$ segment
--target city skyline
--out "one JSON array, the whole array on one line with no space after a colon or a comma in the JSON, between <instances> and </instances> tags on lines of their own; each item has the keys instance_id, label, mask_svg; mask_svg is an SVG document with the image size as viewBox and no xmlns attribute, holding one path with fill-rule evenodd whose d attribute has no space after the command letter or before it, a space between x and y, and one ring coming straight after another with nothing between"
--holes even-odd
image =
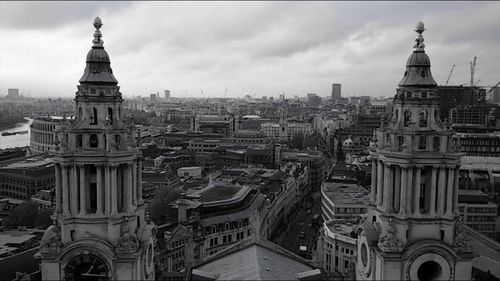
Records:
<instances>
[{"instance_id":1,"label":"city skyline","mask_svg":"<svg viewBox=\"0 0 500 281\"><path fill-rule=\"evenodd\" d=\"M398 3L292 2L279 3L247 2L242 3L222 2L144 2L77 2L65 3L41 2L0 2L0 96L6 95L8 88L20 88L33 97L75 97L76 82L82 75L82 56L92 39L89 34L93 28L88 22L96 16L106 19L102 28L104 45L111 54L112 66L125 97L144 96L170 89L173 97L241 97L248 95L277 97L284 92L288 96L304 96L308 93L316 93L323 97L331 95L331 83L342 83L342 96L364 95L392 97L395 93L395 86L404 72L401 61L407 58L413 35L406 31L421 19L427 25L426 40L434 42L426 51L433 57L433 74L438 84L445 84L452 65L456 64L449 85L470 84L470 62L477 55L476 81L480 79L478 85L492 86L498 82L496 62L500 59L496 47L500 38L496 27L500 13L500 4L488 2L443 2L439 3L405 2Z\"/></svg>"}]
</instances>

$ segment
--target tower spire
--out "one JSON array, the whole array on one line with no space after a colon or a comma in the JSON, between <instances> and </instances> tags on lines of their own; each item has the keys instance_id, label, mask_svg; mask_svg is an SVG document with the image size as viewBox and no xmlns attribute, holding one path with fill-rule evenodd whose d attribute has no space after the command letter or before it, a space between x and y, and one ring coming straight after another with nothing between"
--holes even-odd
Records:
<instances>
[{"instance_id":1,"label":"tower spire","mask_svg":"<svg viewBox=\"0 0 500 281\"><path fill-rule=\"evenodd\" d=\"M96 17L93 23L93 25L96 29L94 33L94 37L93 44L94 47L103 47L103 40L101 39L102 35L100 29L102 26L103 25L101 19L98 17Z\"/></svg>"},{"instance_id":2,"label":"tower spire","mask_svg":"<svg viewBox=\"0 0 500 281\"><path fill-rule=\"evenodd\" d=\"M420 21L416 24L415 32L417 32L417 36L415 40L414 50L417 51L426 51L424 50L425 48L424 39L422 35L422 34L425 30L424 25L424 23Z\"/></svg>"}]
</instances>

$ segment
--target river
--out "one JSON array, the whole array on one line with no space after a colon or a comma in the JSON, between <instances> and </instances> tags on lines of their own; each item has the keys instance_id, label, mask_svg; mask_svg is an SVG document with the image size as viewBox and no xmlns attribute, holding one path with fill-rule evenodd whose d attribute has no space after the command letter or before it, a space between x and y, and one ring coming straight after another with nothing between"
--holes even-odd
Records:
<instances>
[{"instance_id":1,"label":"river","mask_svg":"<svg viewBox=\"0 0 500 281\"><path fill-rule=\"evenodd\" d=\"M30 146L30 124L32 123L33 119L26 117L24 118L30 122L24 123L18 123L14 126L8 129L0 130L0 149ZM2 136L1 133L6 132L10 132L23 131L28 130L28 134L19 134L7 136Z\"/></svg>"}]
</instances>

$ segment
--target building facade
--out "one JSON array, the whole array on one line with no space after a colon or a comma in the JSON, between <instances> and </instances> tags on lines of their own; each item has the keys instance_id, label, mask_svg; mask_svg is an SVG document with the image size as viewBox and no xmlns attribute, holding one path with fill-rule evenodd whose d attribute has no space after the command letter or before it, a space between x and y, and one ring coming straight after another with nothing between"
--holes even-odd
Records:
<instances>
[{"instance_id":1,"label":"building facade","mask_svg":"<svg viewBox=\"0 0 500 281\"><path fill-rule=\"evenodd\" d=\"M64 128L61 143L56 146L55 169L55 211L54 224L45 231L40 246L41 267L42 280L155 280L153 254L155 243L155 226L144 212L141 183L141 156L135 145L135 139L132 127L123 122L123 100L110 66L109 56L104 49L100 29L102 25L100 18L96 18L94 22L95 31L92 49L88 52L85 71L80 80L75 100L76 110L76 117L71 126Z\"/></svg>"},{"instance_id":2,"label":"building facade","mask_svg":"<svg viewBox=\"0 0 500 281\"><path fill-rule=\"evenodd\" d=\"M41 153L49 151L55 152L56 142L58 140L57 133L64 124L66 119L50 117L38 117L40 118L35 118L30 126L30 150L34 153Z\"/></svg>"},{"instance_id":3,"label":"building facade","mask_svg":"<svg viewBox=\"0 0 500 281\"><path fill-rule=\"evenodd\" d=\"M437 84L431 74L429 58L426 54L423 36L424 26L420 21L416 27L417 37L413 52L408 59L403 79L399 82L394 102L393 117L387 128L381 128L376 131L376 143L369 148L372 161L372 177L370 203L373 207L369 212L366 220L358 228L358 250L356 268L356 280L470 280L471 276L473 255L470 242L466 240L457 207L458 185L458 170L462 154L458 152L457 141L452 130L443 125L439 117L439 99L437 95Z\"/></svg>"}]
</instances>

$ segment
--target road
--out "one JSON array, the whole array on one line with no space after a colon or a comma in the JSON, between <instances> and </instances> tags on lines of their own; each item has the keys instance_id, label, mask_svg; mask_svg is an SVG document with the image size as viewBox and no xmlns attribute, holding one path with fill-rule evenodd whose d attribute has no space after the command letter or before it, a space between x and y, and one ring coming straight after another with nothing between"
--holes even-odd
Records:
<instances>
[{"instance_id":1,"label":"road","mask_svg":"<svg viewBox=\"0 0 500 281\"><path fill-rule=\"evenodd\" d=\"M313 202L310 214L308 214L306 206L298 206L296 214L291 216L290 220L287 224L287 229L276 238L275 242L281 246L299 255L299 247L301 242L307 245L308 253L308 257L310 257L311 251L315 247L318 234L317 229L312 226L312 219L315 214L320 214L321 206L321 197L319 192L312 192ZM301 231L305 234L303 239L300 238Z\"/></svg>"}]
</instances>

